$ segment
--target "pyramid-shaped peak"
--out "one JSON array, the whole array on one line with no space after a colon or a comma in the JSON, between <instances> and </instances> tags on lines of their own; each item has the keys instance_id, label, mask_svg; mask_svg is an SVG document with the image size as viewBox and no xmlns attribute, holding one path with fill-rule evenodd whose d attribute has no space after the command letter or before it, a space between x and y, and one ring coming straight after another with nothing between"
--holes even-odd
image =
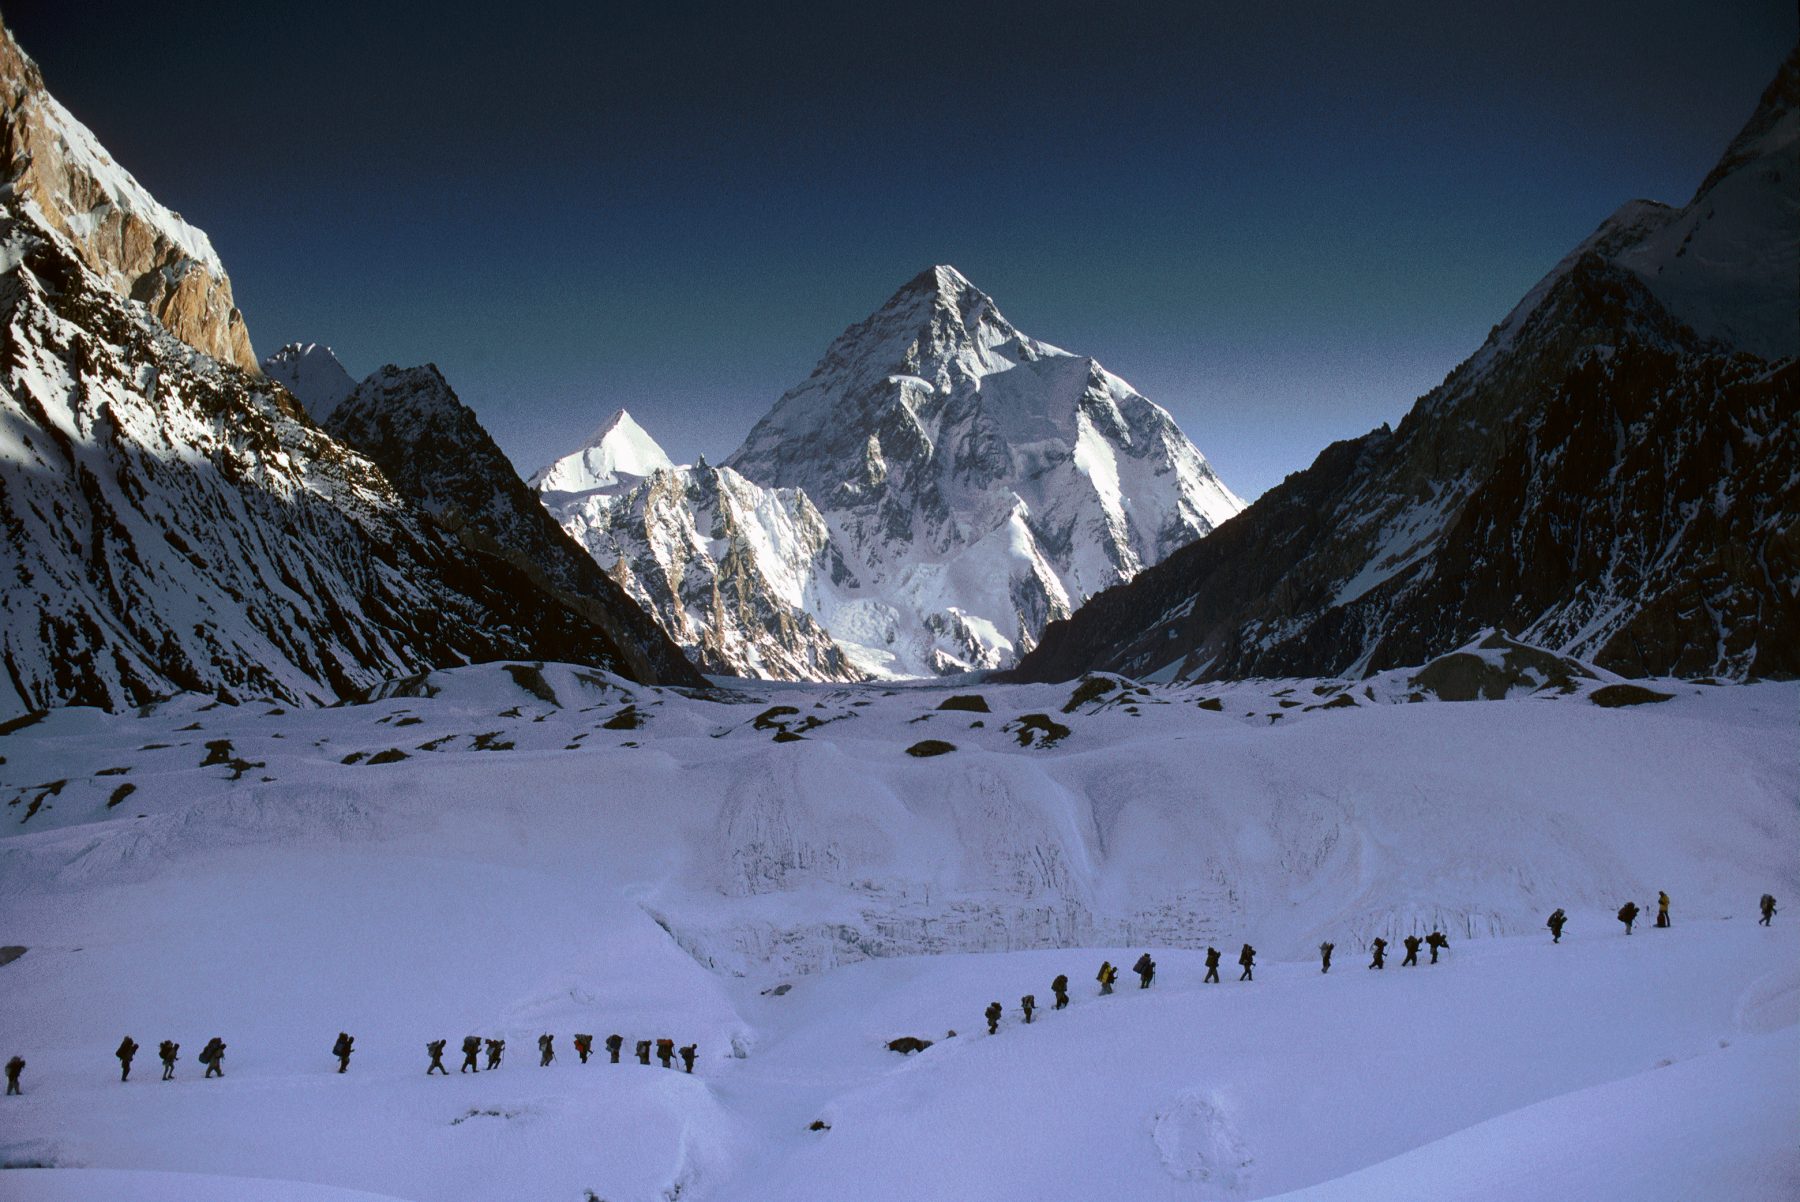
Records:
<instances>
[{"instance_id":1,"label":"pyramid-shaped peak","mask_svg":"<svg viewBox=\"0 0 1800 1202\"><path fill-rule=\"evenodd\" d=\"M329 347L318 343L291 342L268 356L262 362L263 373L269 378L282 384L299 400L316 422L323 422L357 385Z\"/></svg>"},{"instance_id":2,"label":"pyramid-shaped peak","mask_svg":"<svg viewBox=\"0 0 1800 1202\"><path fill-rule=\"evenodd\" d=\"M959 311L968 311L983 308L993 309L993 299L978 288L954 266L940 264L923 271L903 285L877 313L899 309L916 309L922 305L933 307L941 305Z\"/></svg>"},{"instance_id":3,"label":"pyramid-shaped peak","mask_svg":"<svg viewBox=\"0 0 1800 1202\"><path fill-rule=\"evenodd\" d=\"M975 348L989 348L1016 340L1031 342L1004 317L993 300L955 267L940 263L914 276L864 321L848 328L827 351L825 362L859 359L879 366L882 371L912 370L899 366L902 359L950 356ZM1032 343L1028 354L1051 349Z\"/></svg>"},{"instance_id":4,"label":"pyramid-shaped peak","mask_svg":"<svg viewBox=\"0 0 1800 1202\"><path fill-rule=\"evenodd\" d=\"M368 375L332 412L323 424L329 430L366 426L436 431L437 435L464 439L471 429L480 430L478 418L462 402L435 363L405 367L389 363Z\"/></svg>"},{"instance_id":5,"label":"pyramid-shaped peak","mask_svg":"<svg viewBox=\"0 0 1800 1202\"><path fill-rule=\"evenodd\" d=\"M978 291L966 275L952 265L940 264L928 268L915 277L903 288L902 292L929 292L947 296L954 296L968 290Z\"/></svg>"},{"instance_id":6,"label":"pyramid-shaped peak","mask_svg":"<svg viewBox=\"0 0 1800 1202\"><path fill-rule=\"evenodd\" d=\"M556 461L534 475L530 483L540 491L578 493L615 488L675 466L673 462L650 434L623 408L618 408L597 427L577 451Z\"/></svg>"}]
</instances>

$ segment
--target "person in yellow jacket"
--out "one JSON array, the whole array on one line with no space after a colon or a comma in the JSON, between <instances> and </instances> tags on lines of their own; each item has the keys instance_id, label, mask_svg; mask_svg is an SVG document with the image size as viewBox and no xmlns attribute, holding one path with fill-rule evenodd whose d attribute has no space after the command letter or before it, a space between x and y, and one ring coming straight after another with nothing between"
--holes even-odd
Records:
<instances>
[{"instance_id":1,"label":"person in yellow jacket","mask_svg":"<svg viewBox=\"0 0 1800 1202\"><path fill-rule=\"evenodd\" d=\"M1100 995L1107 995L1112 993L1112 986L1117 976L1117 969L1108 961L1103 961L1096 979L1100 983Z\"/></svg>"},{"instance_id":2,"label":"person in yellow jacket","mask_svg":"<svg viewBox=\"0 0 1800 1202\"><path fill-rule=\"evenodd\" d=\"M1670 898L1666 892L1659 891L1658 900L1658 912L1655 926L1665 928L1671 926L1669 916Z\"/></svg>"}]
</instances>

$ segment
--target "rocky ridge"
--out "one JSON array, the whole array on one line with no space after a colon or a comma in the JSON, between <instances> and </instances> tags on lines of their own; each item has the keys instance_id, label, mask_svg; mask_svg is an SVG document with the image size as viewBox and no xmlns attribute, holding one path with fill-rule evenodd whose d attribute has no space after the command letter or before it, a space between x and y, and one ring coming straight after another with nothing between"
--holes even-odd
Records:
<instances>
[{"instance_id":1,"label":"rocky ridge","mask_svg":"<svg viewBox=\"0 0 1800 1202\"><path fill-rule=\"evenodd\" d=\"M564 660L634 675L633 657L599 626L506 557L459 537L393 486L377 465L317 428L285 389L254 370L195 348L209 328L120 286L121 265L62 229L87 213L129 244L172 247L186 257L164 278L188 296L220 298L204 236L176 222L95 146L80 146L71 162L107 167L104 179L70 168L49 173L41 146L23 167L31 186L0 191L0 421L10 433L0 444L0 717L72 703L120 710L184 692L312 704L357 697L387 678L492 659ZM14 88L9 116L16 136L26 117L55 125L61 111L48 97ZM3 55L14 77L27 61L8 40Z\"/></svg>"},{"instance_id":2,"label":"rocky ridge","mask_svg":"<svg viewBox=\"0 0 1800 1202\"><path fill-rule=\"evenodd\" d=\"M0 146L9 205L63 237L104 286L120 296L142 304L170 333L214 358L255 375L260 371L241 315L234 304L230 280L205 234L162 206L107 154L94 135L47 91L37 65L21 51L9 32L0 33Z\"/></svg>"},{"instance_id":3,"label":"rocky ridge","mask_svg":"<svg viewBox=\"0 0 1800 1202\"><path fill-rule=\"evenodd\" d=\"M1064 679L1099 667L1144 676L1209 679L1359 673L1426 660L1494 626L1625 675L1790 676L1800 672L1800 425L1796 371L1800 202L1786 182L1800 177L1800 55L1790 56L1745 129L1688 205L1626 204L1544 277L1480 348L1399 424L1331 447L1225 527L1053 627L1017 671L1025 679Z\"/></svg>"},{"instance_id":4,"label":"rocky ridge","mask_svg":"<svg viewBox=\"0 0 1800 1202\"><path fill-rule=\"evenodd\" d=\"M625 675L640 682L705 687L705 681L662 631L550 516L470 409L464 406L434 364L415 368L382 367L368 377L328 413L323 426L338 440L368 456L401 494L422 506L444 530L451 531L474 550L503 557L571 608L604 631L626 667Z\"/></svg>"}]
</instances>

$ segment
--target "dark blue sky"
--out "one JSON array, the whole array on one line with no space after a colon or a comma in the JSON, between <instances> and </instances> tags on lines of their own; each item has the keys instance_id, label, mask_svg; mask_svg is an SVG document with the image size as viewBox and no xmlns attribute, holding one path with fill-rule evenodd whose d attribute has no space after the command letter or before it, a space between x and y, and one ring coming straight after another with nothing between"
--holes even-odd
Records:
<instances>
[{"instance_id":1,"label":"dark blue sky","mask_svg":"<svg viewBox=\"0 0 1800 1202\"><path fill-rule=\"evenodd\" d=\"M293 339L329 342L358 377L385 362L436 362L525 473L571 447L613 407L625 405L679 459L725 456L782 391L805 377L830 340L930 263L955 263L1029 334L1095 357L1169 409L1233 487L1251 497L1307 463L1326 443L1396 418L1470 351L1542 273L1625 199L1687 200L1798 36L1793 0L1527 4L839 5L219 4L10 0L3 15L54 91L158 197L209 232L226 263L259 354Z\"/></svg>"}]
</instances>

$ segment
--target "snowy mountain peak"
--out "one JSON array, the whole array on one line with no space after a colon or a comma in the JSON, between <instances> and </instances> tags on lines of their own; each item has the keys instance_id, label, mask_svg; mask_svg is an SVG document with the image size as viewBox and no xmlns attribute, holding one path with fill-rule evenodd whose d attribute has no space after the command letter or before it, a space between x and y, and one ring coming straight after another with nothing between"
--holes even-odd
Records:
<instances>
[{"instance_id":1,"label":"snowy mountain peak","mask_svg":"<svg viewBox=\"0 0 1800 1202\"><path fill-rule=\"evenodd\" d=\"M1800 193L1792 184L1800 174L1800 50L1798 46L1786 59L1747 123L1685 208L1667 211L1666 220L1611 260L1636 274L1668 311L1703 337L1771 361L1800 355L1800 217Z\"/></svg>"},{"instance_id":2,"label":"snowy mountain peak","mask_svg":"<svg viewBox=\"0 0 1800 1202\"><path fill-rule=\"evenodd\" d=\"M908 316L922 322L940 315L952 319L967 329L974 329L983 315L989 315L996 327L1015 337L1017 333L999 313L992 299L952 265L937 265L921 273L899 289L871 318L871 322L880 322L891 315Z\"/></svg>"},{"instance_id":3,"label":"snowy mountain peak","mask_svg":"<svg viewBox=\"0 0 1800 1202\"><path fill-rule=\"evenodd\" d=\"M675 465L654 438L637 423L624 408L616 409L585 441L581 449L556 461L533 475L529 483L540 491L576 494L626 486Z\"/></svg>"},{"instance_id":4,"label":"snowy mountain peak","mask_svg":"<svg viewBox=\"0 0 1800 1202\"><path fill-rule=\"evenodd\" d=\"M356 383L329 347L316 343L292 342L263 359L262 367L265 375L286 387L302 404L316 422L324 422L338 404L354 390Z\"/></svg>"},{"instance_id":5,"label":"snowy mountain peak","mask_svg":"<svg viewBox=\"0 0 1800 1202\"><path fill-rule=\"evenodd\" d=\"M873 376L911 377L919 385L946 391L959 379L976 379L1016 363L1062 352L1025 336L1004 317L993 299L952 266L938 265L914 277L866 320L848 329L830 346L815 375L838 364L853 365Z\"/></svg>"},{"instance_id":6,"label":"snowy mountain peak","mask_svg":"<svg viewBox=\"0 0 1800 1202\"><path fill-rule=\"evenodd\" d=\"M1800 51L1798 47L1784 62L1751 117L1684 208L1644 199L1627 201L1569 253L1521 301L1462 370L1476 378L1508 350L1548 296L1585 261L1595 258L1633 273L1668 312L1703 338L1774 361L1800 355L1800 238L1800 196L1791 185L1800 172Z\"/></svg>"},{"instance_id":7,"label":"snowy mountain peak","mask_svg":"<svg viewBox=\"0 0 1800 1202\"><path fill-rule=\"evenodd\" d=\"M380 398L388 404L421 413L453 407L460 412L463 406L435 363L409 367L387 364L370 374L358 387L360 393Z\"/></svg>"},{"instance_id":8,"label":"snowy mountain peak","mask_svg":"<svg viewBox=\"0 0 1800 1202\"><path fill-rule=\"evenodd\" d=\"M1045 623L1066 615L1089 594L1120 582L1243 508L1167 414L1093 361L1031 339L1006 320L993 300L953 267L939 264L912 278L870 315L835 338L809 379L782 397L725 465L744 515L724 523L705 489L707 464L640 492L643 473L620 474L621 456L580 452L538 474L535 483L561 521L607 568L637 581L637 595L695 655L755 675L837 668L811 633L820 623L859 672L880 676L923 676L1003 666L1034 644ZM739 613L779 613L780 640L736 651ZM569 495L613 487L626 504ZM713 568L731 587L695 591ZM653 576L686 582L679 588L652 589ZM720 535L730 526L747 532L737 541ZM621 436L612 429L597 440L606 447Z\"/></svg>"}]
</instances>

